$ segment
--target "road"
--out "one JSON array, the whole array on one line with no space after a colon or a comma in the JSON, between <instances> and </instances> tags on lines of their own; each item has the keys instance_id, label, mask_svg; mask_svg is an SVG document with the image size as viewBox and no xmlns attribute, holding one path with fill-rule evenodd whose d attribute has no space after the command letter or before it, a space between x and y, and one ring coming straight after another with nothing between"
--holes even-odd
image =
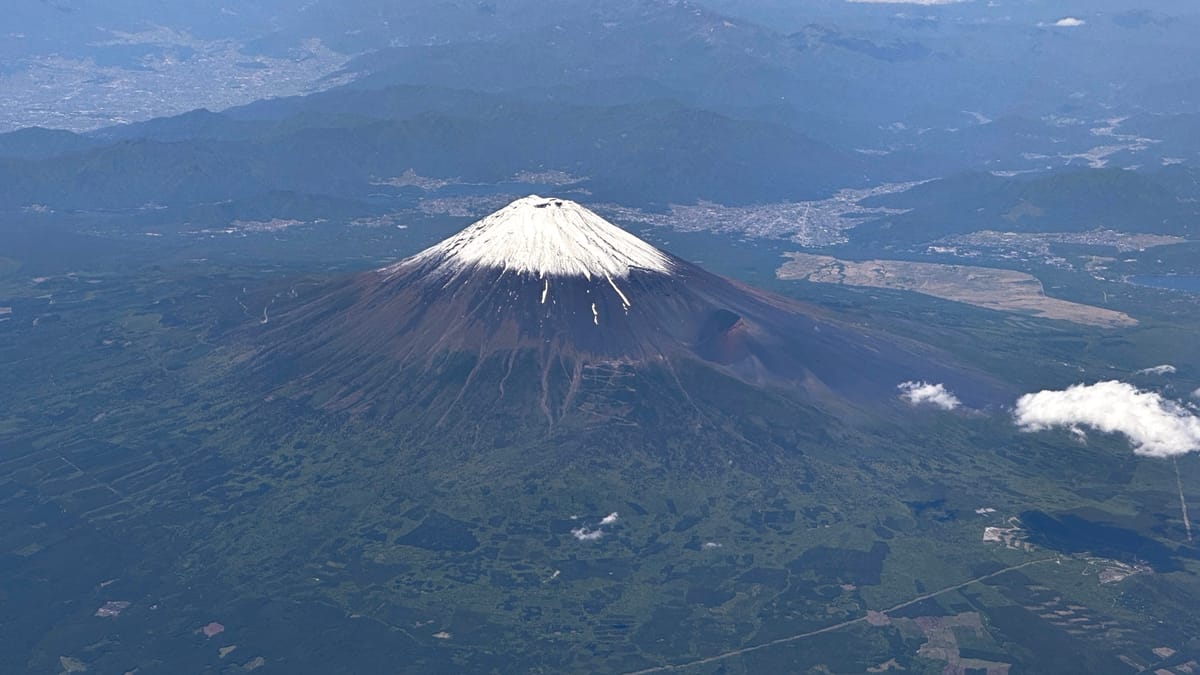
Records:
<instances>
[{"instance_id":1,"label":"road","mask_svg":"<svg viewBox=\"0 0 1200 675\"><path fill-rule=\"evenodd\" d=\"M723 660L728 658L745 654L835 631L859 623L866 622L867 616L856 618L809 632L777 639L764 643L684 663L664 665L627 673L623 675L647 675L652 673L671 672L678 671ZM932 592L921 595L882 611L881 614L888 614L928 599L996 577L1006 573L1039 564L1059 560L1058 556L1035 560L1012 566L984 575Z\"/></svg>"}]
</instances>

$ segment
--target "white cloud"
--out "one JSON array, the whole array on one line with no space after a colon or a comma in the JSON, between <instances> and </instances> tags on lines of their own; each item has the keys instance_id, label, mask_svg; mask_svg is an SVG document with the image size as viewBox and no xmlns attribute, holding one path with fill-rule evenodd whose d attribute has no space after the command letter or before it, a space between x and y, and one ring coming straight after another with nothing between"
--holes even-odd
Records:
<instances>
[{"instance_id":1,"label":"white cloud","mask_svg":"<svg viewBox=\"0 0 1200 675\"><path fill-rule=\"evenodd\" d=\"M1192 395L1193 398L1200 399L1200 388L1197 388L1197 389L1193 391L1191 395Z\"/></svg>"},{"instance_id":2,"label":"white cloud","mask_svg":"<svg viewBox=\"0 0 1200 675\"><path fill-rule=\"evenodd\" d=\"M594 529L584 526L579 527L571 530L571 534L579 541L595 541L600 539L606 534L601 526L611 525L615 524L619 519L619 513L614 511L601 519L598 526ZM570 520L578 520L580 516L572 515Z\"/></svg>"},{"instance_id":3,"label":"white cloud","mask_svg":"<svg viewBox=\"0 0 1200 675\"><path fill-rule=\"evenodd\" d=\"M1065 17L1055 22L1052 26L1061 27L1077 27L1085 25L1087 21L1074 17Z\"/></svg>"},{"instance_id":4,"label":"white cloud","mask_svg":"<svg viewBox=\"0 0 1200 675\"><path fill-rule=\"evenodd\" d=\"M946 410L953 410L961 405L961 401L953 394L946 389L943 384L933 384L922 381L909 381L899 384L898 388L901 392L900 397L915 406L927 404Z\"/></svg>"},{"instance_id":5,"label":"white cloud","mask_svg":"<svg viewBox=\"0 0 1200 675\"><path fill-rule=\"evenodd\" d=\"M1120 381L1106 381L1090 385L1079 384L1062 391L1044 391L1025 395L1018 399L1014 413L1015 421L1023 431L1038 431L1061 427L1071 429L1078 435L1084 426L1107 433L1119 433L1128 438L1136 454L1154 457L1171 457L1200 449L1200 419L1179 404L1153 392L1142 391L1131 385Z\"/></svg>"},{"instance_id":6,"label":"white cloud","mask_svg":"<svg viewBox=\"0 0 1200 675\"><path fill-rule=\"evenodd\" d=\"M602 529L591 530L585 527L581 527L572 530L571 533L578 541L597 541L605 535Z\"/></svg>"},{"instance_id":7,"label":"white cloud","mask_svg":"<svg viewBox=\"0 0 1200 675\"><path fill-rule=\"evenodd\" d=\"M1175 366L1168 364L1165 364L1151 367L1136 371L1135 374L1144 375L1165 375L1174 374L1178 371Z\"/></svg>"}]
</instances>

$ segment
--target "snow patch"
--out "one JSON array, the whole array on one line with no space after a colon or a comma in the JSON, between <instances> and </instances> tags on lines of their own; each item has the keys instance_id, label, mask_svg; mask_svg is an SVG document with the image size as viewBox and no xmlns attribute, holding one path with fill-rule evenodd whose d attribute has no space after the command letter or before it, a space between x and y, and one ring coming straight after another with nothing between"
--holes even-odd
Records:
<instances>
[{"instance_id":1,"label":"snow patch","mask_svg":"<svg viewBox=\"0 0 1200 675\"><path fill-rule=\"evenodd\" d=\"M631 305L631 303L627 297L616 284L611 277L606 275L606 279L620 298L622 302L624 309L628 309Z\"/></svg>"},{"instance_id":2,"label":"snow patch","mask_svg":"<svg viewBox=\"0 0 1200 675\"><path fill-rule=\"evenodd\" d=\"M388 275L415 265L433 265L435 270L457 275L467 269L483 267L543 278L553 276L570 276L592 278L627 278L633 269L669 274L673 271L673 264L669 256L575 202L533 195L518 200L469 226L457 234L410 258L383 269ZM613 287L627 306L628 300L613 283Z\"/></svg>"}]
</instances>

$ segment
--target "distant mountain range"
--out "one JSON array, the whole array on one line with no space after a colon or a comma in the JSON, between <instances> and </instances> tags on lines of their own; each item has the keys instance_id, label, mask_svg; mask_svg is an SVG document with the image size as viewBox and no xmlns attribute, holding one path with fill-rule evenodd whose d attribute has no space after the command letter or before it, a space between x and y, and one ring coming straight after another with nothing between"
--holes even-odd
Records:
<instances>
[{"instance_id":1,"label":"distant mountain range","mask_svg":"<svg viewBox=\"0 0 1200 675\"><path fill-rule=\"evenodd\" d=\"M701 197L734 204L823 194L848 182L861 182L869 166L863 158L827 146L790 129L769 123L737 119L664 100L612 106L585 106L549 103L535 105L479 95L475 106L426 105L435 109L415 113L410 102L406 116L362 116L307 110L282 119L250 120L205 111L145 124L87 138L73 138L58 132L23 132L0 138L0 198L0 208L17 209L37 203L60 209L133 209L150 202L172 206L237 199L272 190L294 191L330 197L363 198L381 189L375 184L411 170L425 176L480 183L498 183L521 171L555 169L587 178L579 184L602 199L641 204L693 201ZM462 93L405 89L416 100L467 97ZM373 92L385 107L395 92ZM31 143L30 136L46 137L53 145Z\"/></svg>"},{"instance_id":2,"label":"distant mountain range","mask_svg":"<svg viewBox=\"0 0 1200 675\"><path fill-rule=\"evenodd\" d=\"M1026 2L962 3L925 8L920 16L897 12L892 5L825 0L798 7L739 0L688 1L624 0L599 5L575 0L556 3L552 12L532 2L421 1L402 5L378 1L288 3L275 0L235 11L215 1L151 11L135 2L109 3L102 13L84 1L63 0L53 3L20 3L8 24L16 37L0 48L11 64L7 111L0 102L0 129L39 123L80 129L145 118L206 106L217 110L262 98L348 86L370 91L404 84L519 96L523 100L599 106L669 99L688 107L748 120L771 121L845 151L861 149L902 153L911 148L972 160L972 164L919 161L916 167L927 177L1003 159L994 150L1006 146L1005 156L1046 152L1048 140L1072 135L1097 119L1151 113L1186 114L1199 89L1189 67L1199 55L1193 38L1199 18L1185 3L1161 1L1152 9L1118 1L1093 6L1072 28L1053 25L1061 17ZM343 90L343 113L372 117L374 113ZM1020 119L1021 131L985 124L990 120ZM990 126L978 140L972 138L978 125ZM202 61L217 79L206 83ZM1043 142L1030 148L1029 131ZM75 90L54 94L74 81Z\"/></svg>"},{"instance_id":3,"label":"distant mountain range","mask_svg":"<svg viewBox=\"0 0 1200 675\"><path fill-rule=\"evenodd\" d=\"M943 178L888 203L912 212L861 229L860 236L890 242L969 226L962 216L995 210L989 225L1002 225L1015 206L1028 201L1047 215L1039 221L1029 209L1015 227L1086 228L1096 225L1179 233L1189 228L1188 183L1163 165L1191 166L1200 158L1191 101L1199 81L1166 61L1150 67L1157 54L1194 51L1186 29L1198 20L1179 2L1143 11L1115 0L1095 7L1076 27L1058 27L1042 8L1016 3L987 8L968 3L927 8L922 16L898 14L890 7L826 1L798 10L773 3L624 1L600 5L570 0L549 13L530 3L423 2L401 7L365 0L341 7L318 0L299 12L286 3L268 3L232 18L217 3L161 15L164 24L133 32L85 27L98 20L90 6L65 0L55 6L21 7L13 25L40 26L50 9L77 20L53 31L77 31L69 56L113 52L115 67L149 67L142 50L175 49L170 58L184 61L224 34L251 57L306 59L287 50L305 35L343 49L344 67L312 85L322 92L257 101L217 112L202 109L83 133L31 128L0 135L0 211L49 224L68 217L110 218L115 228L223 227L236 220L354 220L417 207L421 199L511 195L551 188L591 200L649 209L708 201L732 206L825 198L841 188ZM138 23L145 10L118 2L111 20ZM569 176L569 184L538 184L538 176ZM1136 178L1092 169L1137 168Z\"/></svg>"}]
</instances>

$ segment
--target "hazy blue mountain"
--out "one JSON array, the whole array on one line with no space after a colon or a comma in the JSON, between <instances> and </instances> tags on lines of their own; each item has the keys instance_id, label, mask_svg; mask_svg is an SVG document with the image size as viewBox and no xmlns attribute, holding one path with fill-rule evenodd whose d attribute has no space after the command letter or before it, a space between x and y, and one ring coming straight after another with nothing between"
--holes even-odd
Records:
<instances>
[{"instance_id":1,"label":"hazy blue mountain","mask_svg":"<svg viewBox=\"0 0 1200 675\"><path fill-rule=\"evenodd\" d=\"M22 2L13 29L65 16L45 38L70 44L95 63L35 61L49 93L69 72L109 86L93 97L91 84L72 97L94 118L124 101L127 116L152 116L199 107L218 110L267 96L349 85L361 89L420 86L511 94L523 99L594 105L642 102L666 98L720 114L782 124L844 150L892 151L921 178L966 169L1028 169L1018 153L1047 154L1061 132L1071 136L1069 152L1087 150L1066 120L1086 125L1150 110L1186 109L1198 16L1184 4L1163 2L1144 15L1119 2L1074 8L1081 26L1054 26L1072 10L1019 2L926 6L918 17L887 4L820 2L798 7L766 3L623 1L612 3L557 2L552 13L530 2L423 2L401 6L369 0L346 3L273 3L237 10L212 1L153 13L127 2L113 8L106 24L92 5L66 0L58 4ZM13 91L11 116L38 110L38 123L52 124L59 103L32 88ZM1035 144L1003 124L976 131L977 120L1012 118L1043 124ZM200 74L186 70L203 59L222 64L214 72L237 86L189 87ZM341 112L373 117L365 100L342 93ZM139 96L125 85L155 88L156 96ZM1139 163L1140 157L1124 155L1112 159L1126 166ZM138 130L110 131L116 137L136 137ZM229 95L201 97L196 91L227 91Z\"/></svg>"},{"instance_id":2,"label":"hazy blue mountain","mask_svg":"<svg viewBox=\"0 0 1200 675\"><path fill-rule=\"evenodd\" d=\"M245 120L203 111L111 132L132 138L75 154L39 160L10 159L0 163L0 204L10 209L41 203L58 208L134 208L150 202L172 205L233 199L264 191L280 190L356 198L380 190L375 184L413 169L421 175L493 183L528 169L555 169L586 178L582 184L602 198L635 203L691 202L702 198L734 203L814 196L861 179L866 163L784 127L728 117L665 101L598 107L533 104L488 98L468 108L457 108L464 94L438 112L411 113L429 106L395 103L390 91L371 93L383 103L365 107L399 117L375 119L308 111L280 120ZM400 100L422 99L410 89L402 89Z\"/></svg>"},{"instance_id":3,"label":"hazy blue mountain","mask_svg":"<svg viewBox=\"0 0 1200 675\"><path fill-rule=\"evenodd\" d=\"M1200 207L1181 172L1164 170L1154 174L1113 169L1103 170L1060 171L1045 175L1004 177L981 173L962 174L918 186L905 193L880 198L872 202L910 211L870 222L854 230L854 240L869 246L918 243L949 235L984 229L1017 232L1078 232L1097 229L1196 236Z\"/></svg>"},{"instance_id":4,"label":"hazy blue mountain","mask_svg":"<svg viewBox=\"0 0 1200 675\"><path fill-rule=\"evenodd\" d=\"M35 160L47 159L55 156L72 153L76 153L101 145L99 141L64 130L47 129L38 127L32 127L0 135L0 157L9 158Z\"/></svg>"}]
</instances>

